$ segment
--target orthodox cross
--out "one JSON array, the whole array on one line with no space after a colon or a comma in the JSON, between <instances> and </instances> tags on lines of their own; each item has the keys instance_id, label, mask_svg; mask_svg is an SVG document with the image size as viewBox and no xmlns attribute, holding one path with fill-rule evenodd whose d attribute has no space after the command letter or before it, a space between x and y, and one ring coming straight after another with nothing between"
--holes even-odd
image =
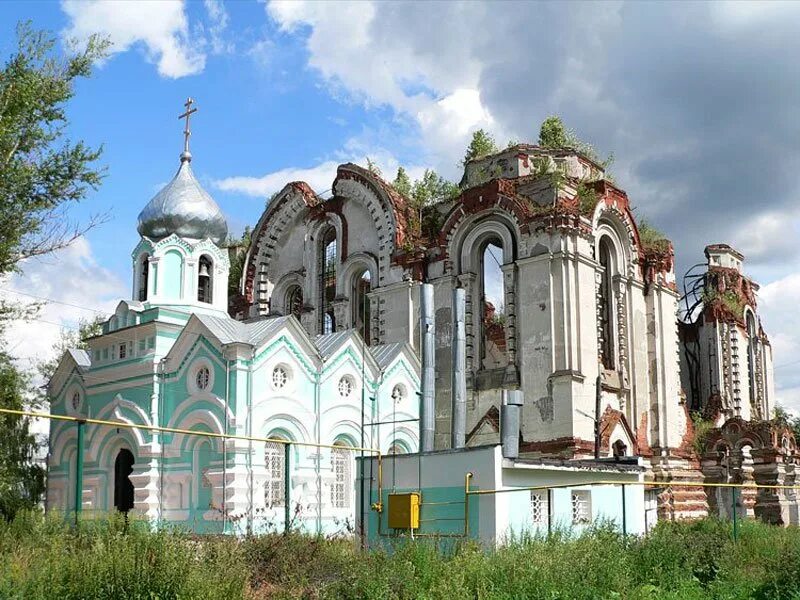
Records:
<instances>
[{"instance_id":1,"label":"orthodox cross","mask_svg":"<svg viewBox=\"0 0 800 600\"><path fill-rule=\"evenodd\" d=\"M184 141L184 153L189 153L189 138L191 134L190 129L190 116L198 110L197 108L192 108L194 101L190 96L184 105L186 107L186 111L178 117L180 119L185 118Z\"/></svg>"}]
</instances>

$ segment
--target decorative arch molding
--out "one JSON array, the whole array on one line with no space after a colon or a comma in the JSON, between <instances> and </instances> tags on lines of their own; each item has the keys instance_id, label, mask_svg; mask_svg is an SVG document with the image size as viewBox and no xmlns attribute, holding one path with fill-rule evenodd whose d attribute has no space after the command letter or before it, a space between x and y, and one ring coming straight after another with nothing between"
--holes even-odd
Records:
<instances>
[{"instance_id":1,"label":"decorative arch molding","mask_svg":"<svg viewBox=\"0 0 800 600\"><path fill-rule=\"evenodd\" d=\"M486 243L494 239L498 239L502 242L503 258L503 264L509 264L515 262L517 255L517 240L520 239L519 232L515 230L514 223L509 221L506 215L496 214L491 217L482 219L477 224L467 223L454 235L453 242L459 245L454 247L451 256L459 256L459 262L455 267L458 274L476 272L480 264L480 248Z\"/></svg>"},{"instance_id":2,"label":"decorative arch molding","mask_svg":"<svg viewBox=\"0 0 800 600\"><path fill-rule=\"evenodd\" d=\"M378 276L384 276L383 272L389 265L388 260L397 248L411 235L406 217L407 201L388 184L368 170L351 163L339 166L333 188L335 195L357 201L364 205L374 220L381 250L381 271Z\"/></svg>"},{"instance_id":3,"label":"decorative arch molding","mask_svg":"<svg viewBox=\"0 0 800 600\"><path fill-rule=\"evenodd\" d=\"M321 201L311 187L306 182L290 182L272 199L253 230L250 246L247 251L244 263L244 272L241 284L241 291L247 304L264 303L268 300L266 293L267 272L278 248L279 241L296 220L311 207L318 205Z\"/></svg>"},{"instance_id":4,"label":"decorative arch molding","mask_svg":"<svg viewBox=\"0 0 800 600\"><path fill-rule=\"evenodd\" d=\"M469 256L469 249L478 239L495 236L503 241L504 262L513 262L519 256L525 256L525 250L520 227L520 222L515 214L499 206L491 206L477 213L469 214L459 207L451 215L460 217L450 223L446 224L447 230L443 230L442 234L445 245L447 263L444 270L450 274L461 274L469 271L474 262ZM511 256L506 255L510 250Z\"/></svg>"},{"instance_id":5,"label":"decorative arch molding","mask_svg":"<svg viewBox=\"0 0 800 600\"><path fill-rule=\"evenodd\" d=\"M137 422L130 418L126 421L138 425L149 426L153 425L147 412L134 402L124 398L118 393L111 402L101 409L94 418L99 419L108 419L109 416L123 418L122 410L124 409L132 412L136 418Z\"/></svg>"},{"instance_id":6,"label":"decorative arch molding","mask_svg":"<svg viewBox=\"0 0 800 600\"><path fill-rule=\"evenodd\" d=\"M406 447L406 452L411 453L416 452L418 448L419 438L417 433L413 430L405 426L399 426L393 431L387 432L383 439L381 448L385 448L388 452L388 448L394 443L399 442Z\"/></svg>"},{"instance_id":7,"label":"decorative arch molding","mask_svg":"<svg viewBox=\"0 0 800 600\"><path fill-rule=\"evenodd\" d=\"M61 466L63 464L69 465L69 456L75 452L77 441L77 432L75 427L67 426L62 428L51 438L49 468Z\"/></svg>"},{"instance_id":8,"label":"decorative arch molding","mask_svg":"<svg viewBox=\"0 0 800 600\"><path fill-rule=\"evenodd\" d=\"M194 426L203 425L208 428L210 433L220 434L224 434L224 429L222 424L218 418L211 410L203 409L196 409L183 416L177 425L170 425L170 427L191 430ZM201 436L195 436L188 434L174 433L170 441L165 447L165 455L172 457L180 456L182 452L187 450L192 444L193 440L202 438L208 440L211 444L215 451L222 452L221 439Z\"/></svg>"},{"instance_id":9,"label":"decorative arch molding","mask_svg":"<svg viewBox=\"0 0 800 600\"><path fill-rule=\"evenodd\" d=\"M210 413L213 419L207 423L210 427L212 423L220 426L216 429L211 430L218 433L224 432L219 416L207 409L196 409L198 400L203 400L208 402L215 406L224 416L227 412L228 422L231 425L235 425L235 415L231 409L226 406L225 400L217 396L209 394L204 394L201 396L192 396L183 401L176 406L166 427L173 428L186 428L181 423L190 417L192 412L199 410L205 410Z\"/></svg>"},{"instance_id":10,"label":"decorative arch molding","mask_svg":"<svg viewBox=\"0 0 800 600\"><path fill-rule=\"evenodd\" d=\"M638 233L628 214L615 206L611 206L601 201L595 210L592 225L594 234L595 248L599 247L600 239L604 236L608 237L616 251L617 256L621 259L621 264L617 264L617 272L627 277L636 277L636 267L639 261L639 245Z\"/></svg>"},{"instance_id":11,"label":"decorative arch molding","mask_svg":"<svg viewBox=\"0 0 800 600\"><path fill-rule=\"evenodd\" d=\"M359 447L360 442L361 432L359 424L354 421L346 419L342 419L335 422L330 426L327 440L322 440L322 444L334 444L338 441L345 440L352 447ZM366 428L364 431L364 442L367 447L372 447L370 432Z\"/></svg>"},{"instance_id":12,"label":"decorative arch molding","mask_svg":"<svg viewBox=\"0 0 800 600\"><path fill-rule=\"evenodd\" d=\"M365 270L369 271L372 281L378 281L378 259L370 253L363 252L359 252L348 256L346 260L341 263L341 275L337 280L337 295L349 297L351 292L352 285L354 277Z\"/></svg>"},{"instance_id":13,"label":"decorative arch molding","mask_svg":"<svg viewBox=\"0 0 800 600\"><path fill-rule=\"evenodd\" d=\"M271 433L280 430L286 432L292 441L299 442L310 442L313 438L304 424L296 417L287 413L275 413L265 420L258 430L258 435L269 438Z\"/></svg>"},{"instance_id":14,"label":"decorative arch molding","mask_svg":"<svg viewBox=\"0 0 800 600\"><path fill-rule=\"evenodd\" d=\"M287 305L287 295L292 288L296 287L300 287L303 293L303 300L305 304L307 290L306 289L307 283L303 273L298 271L292 271L282 275L272 290L270 302L270 314L277 313L285 316L292 313Z\"/></svg>"},{"instance_id":15,"label":"decorative arch molding","mask_svg":"<svg viewBox=\"0 0 800 600\"><path fill-rule=\"evenodd\" d=\"M128 449L138 458L144 456L142 450L145 445L140 432L136 429L120 428L119 430L108 428L97 432L91 437L87 446L85 462L97 462L100 466L108 464L108 448L119 440L123 440L129 445ZM119 419L123 422L132 424L128 419ZM113 465L113 459L110 464Z\"/></svg>"}]
</instances>

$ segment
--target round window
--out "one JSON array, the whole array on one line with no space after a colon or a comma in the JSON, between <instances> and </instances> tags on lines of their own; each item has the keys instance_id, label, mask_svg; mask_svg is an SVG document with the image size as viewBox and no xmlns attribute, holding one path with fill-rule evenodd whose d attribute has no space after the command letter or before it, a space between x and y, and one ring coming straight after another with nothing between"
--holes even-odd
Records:
<instances>
[{"instance_id":1,"label":"round window","mask_svg":"<svg viewBox=\"0 0 800 600\"><path fill-rule=\"evenodd\" d=\"M277 366L279 367L275 367L272 373L272 379L273 385L276 389L280 389L286 386L288 379L288 374L285 368L281 366Z\"/></svg>"},{"instance_id":2,"label":"round window","mask_svg":"<svg viewBox=\"0 0 800 600\"><path fill-rule=\"evenodd\" d=\"M341 378L338 384L338 389L340 396L344 398L348 397L352 394L354 386L352 380L346 376Z\"/></svg>"},{"instance_id":3,"label":"round window","mask_svg":"<svg viewBox=\"0 0 800 600\"><path fill-rule=\"evenodd\" d=\"M77 391L75 391L72 397L71 402L73 410L77 411L80 405L81 399L80 393Z\"/></svg>"},{"instance_id":4,"label":"round window","mask_svg":"<svg viewBox=\"0 0 800 600\"><path fill-rule=\"evenodd\" d=\"M398 384L393 387L391 396L395 403L400 403L405 397L405 390L403 386Z\"/></svg>"},{"instance_id":5,"label":"round window","mask_svg":"<svg viewBox=\"0 0 800 600\"><path fill-rule=\"evenodd\" d=\"M210 370L206 367L202 367L197 371L196 378L196 384L198 389L204 390L208 387L210 378Z\"/></svg>"}]
</instances>

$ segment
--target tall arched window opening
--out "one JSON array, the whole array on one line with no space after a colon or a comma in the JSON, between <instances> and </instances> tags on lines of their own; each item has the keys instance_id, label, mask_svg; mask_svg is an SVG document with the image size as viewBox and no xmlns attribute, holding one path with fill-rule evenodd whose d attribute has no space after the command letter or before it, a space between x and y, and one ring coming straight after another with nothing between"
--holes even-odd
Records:
<instances>
[{"instance_id":1,"label":"tall arched window opening","mask_svg":"<svg viewBox=\"0 0 800 600\"><path fill-rule=\"evenodd\" d=\"M277 442L267 442L265 445L265 468L267 477L265 483L265 503L267 507L280 507L284 506L285 496L285 455L284 444ZM287 439L283 436L277 435L272 435L268 437L275 439Z\"/></svg>"},{"instance_id":2,"label":"tall arched window opening","mask_svg":"<svg viewBox=\"0 0 800 600\"><path fill-rule=\"evenodd\" d=\"M200 257L198 275L198 301L206 303L212 303L213 264L210 258L205 255Z\"/></svg>"},{"instance_id":3,"label":"tall arched window opening","mask_svg":"<svg viewBox=\"0 0 800 600\"><path fill-rule=\"evenodd\" d=\"M499 239L491 239L483 248L481 255L481 296L483 309L482 328L482 368L489 369L501 368L507 366L506 343L506 324L504 279L502 270L503 258L503 245Z\"/></svg>"},{"instance_id":4,"label":"tall arched window opening","mask_svg":"<svg viewBox=\"0 0 800 600\"><path fill-rule=\"evenodd\" d=\"M371 289L371 276L369 270L365 270L354 278L353 287L351 296L353 300L353 320L354 326L362 336L368 346L370 343L370 307L368 295Z\"/></svg>"},{"instance_id":5,"label":"tall arched window opening","mask_svg":"<svg viewBox=\"0 0 800 600\"><path fill-rule=\"evenodd\" d=\"M293 286L288 292L286 296L285 310L287 315L294 315L298 320L301 318L303 303L303 294L301 286Z\"/></svg>"},{"instance_id":6,"label":"tall arched window opening","mask_svg":"<svg viewBox=\"0 0 800 600\"><path fill-rule=\"evenodd\" d=\"M331 503L334 508L343 509L350 508L352 496L352 486L353 482L352 475L352 452L347 449L349 445L342 441L336 441L331 452L332 467L334 478L331 488Z\"/></svg>"},{"instance_id":7,"label":"tall arched window opening","mask_svg":"<svg viewBox=\"0 0 800 600\"><path fill-rule=\"evenodd\" d=\"M149 255L145 254L140 258L139 276L137 297L138 301L147 301L149 269Z\"/></svg>"},{"instance_id":8,"label":"tall arched window opening","mask_svg":"<svg viewBox=\"0 0 800 600\"><path fill-rule=\"evenodd\" d=\"M337 247L336 232L334 228L330 227L325 232L322 238L320 262L320 305L321 311L320 326L322 334L335 332L335 321L333 303L336 293L336 273Z\"/></svg>"},{"instance_id":9,"label":"tall arched window opening","mask_svg":"<svg viewBox=\"0 0 800 600\"><path fill-rule=\"evenodd\" d=\"M602 364L605 369L611 370L615 369L615 361L614 352L615 345L613 319L614 312L613 277L613 248L609 239L603 236L598 244L599 262L602 268L598 301L599 305L598 316L600 321L599 330L601 337L600 347Z\"/></svg>"},{"instance_id":10,"label":"tall arched window opening","mask_svg":"<svg viewBox=\"0 0 800 600\"><path fill-rule=\"evenodd\" d=\"M748 377L751 402L752 406L756 406L757 392L756 378L757 346L757 333L755 319L753 313L748 309L746 319L746 324L748 339L748 354L747 358L748 368Z\"/></svg>"},{"instance_id":11,"label":"tall arched window opening","mask_svg":"<svg viewBox=\"0 0 800 600\"><path fill-rule=\"evenodd\" d=\"M114 467L114 507L121 512L127 512L134 507L134 487L129 477L133 471L134 457L131 451L127 449L121 449L117 455Z\"/></svg>"}]
</instances>

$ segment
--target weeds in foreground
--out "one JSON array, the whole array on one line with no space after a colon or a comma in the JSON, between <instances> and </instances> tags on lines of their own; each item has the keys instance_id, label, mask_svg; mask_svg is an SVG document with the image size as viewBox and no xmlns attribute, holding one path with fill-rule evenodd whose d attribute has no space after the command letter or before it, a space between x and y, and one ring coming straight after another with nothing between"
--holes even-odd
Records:
<instances>
[{"instance_id":1,"label":"weeds in foreground","mask_svg":"<svg viewBox=\"0 0 800 600\"><path fill-rule=\"evenodd\" d=\"M474 542L392 540L383 548L361 553L352 538L327 539L294 533L245 537L221 536L198 537L173 528L154 530L145 523L114 518L84 522L75 529L58 516L23 513L10 523L0 522L0 598L135 599L224 598L228 599L305 598L499 599L504 598L589 599L747 599L762 600L800 598L800 529L780 528L752 522L742 523L738 543L732 542L730 524L711 519L689 523L661 523L647 538L623 537L611 527L601 524L576 537L562 530L549 535L518 535L501 548L491 551Z\"/></svg>"}]
</instances>

